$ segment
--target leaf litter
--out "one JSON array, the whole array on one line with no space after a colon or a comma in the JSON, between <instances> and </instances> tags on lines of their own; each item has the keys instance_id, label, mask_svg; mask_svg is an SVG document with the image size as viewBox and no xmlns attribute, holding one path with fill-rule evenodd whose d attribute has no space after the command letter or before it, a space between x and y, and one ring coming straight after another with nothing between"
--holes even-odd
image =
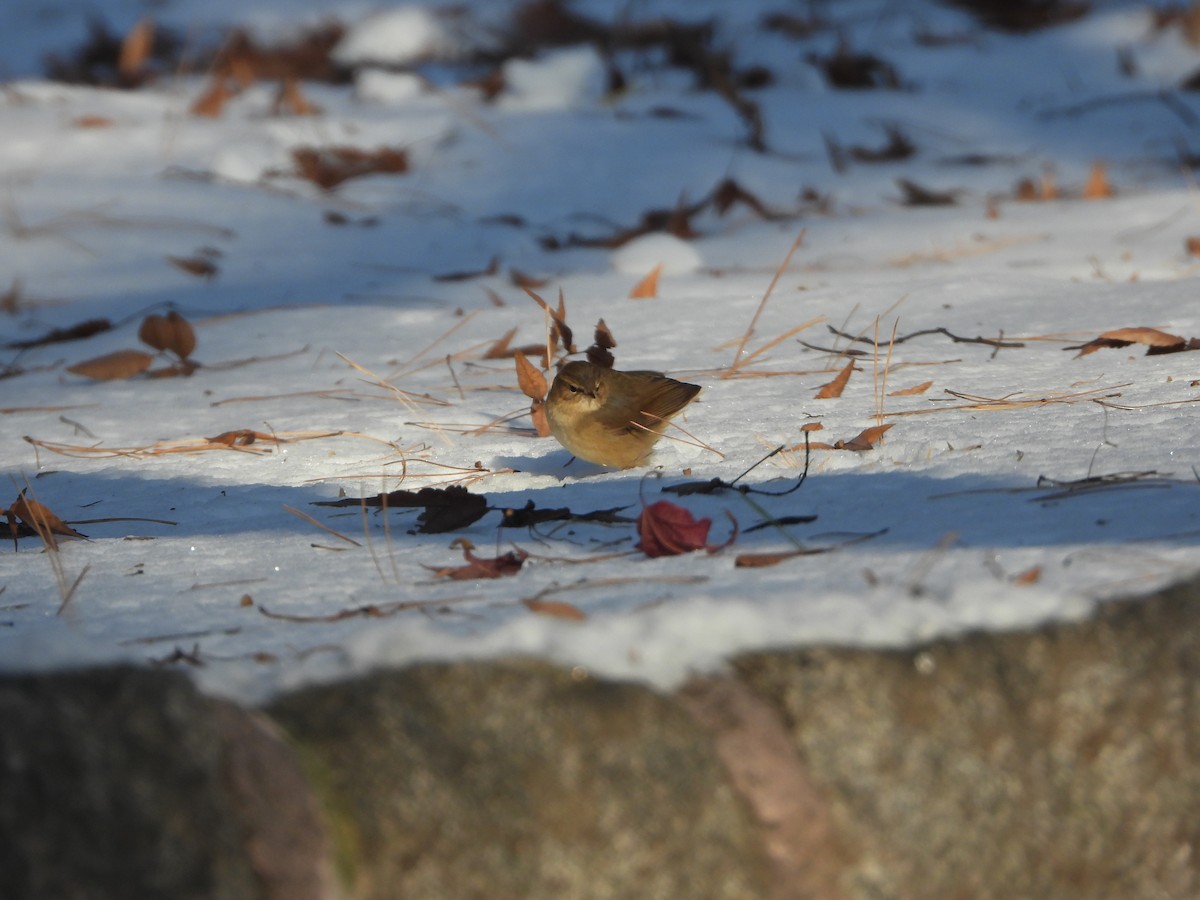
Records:
<instances>
[{"instance_id":1,"label":"leaf litter","mask_svg":"<svg viewBox=\"0 0 1200 900\"><path fill-rule=\"evenodd\" d=\"M770 147L778 135L787 139L786 132L768 131L768 124L773 124L773 105L765 100L761 104L755 91L775 77L770 66L750 67L737 62L739 56L721 45L712 25L686 25L668 19L653 24L633 18L613 24L578 13L558 3L533 4L514 19L522 26L502 35L502 48L486 64L492 65L518 47L527 56L559 43L594 41L600 48L608 79L607 100L618 109L622 80L638 77L619 48L667 47L672 64L694 75L697 88L717 96L734 114L742 130L737 140L757 152ZM532 277L502 263L490 248L479 255L491 259L487 268L478 272L449 266L436 267L450 275L437 282L451 287L456 281L495 277L496 289L487 287L493 308L503 314L506 300L500 296L506 274L511 283L527 288L545 312L546 343L514 345L520 326L512 326L512 319L492 331L493 338L463 351L457 345L436 356L428 353L442 338L436 340L397 370L402 376L424 375L414 391L408 382L389 375L388 380L371 375L368 368L349 363L365 375L368 382L388 392L387 396L413 406L432 407L431 417L444 407L469 406L473 390L506 390L510 396L514 374L520 391L535 405L543 398L548 377L555 363L577 353L570 328L567 326L565 300L562 291L556 308L539 299L532 291L540 290L546 279ZM1054 390L1039 390L1020 381L1000 388L994 378L968 390L944 389L942 397L913 401L928 405L915 409L883 409L883 398L919 397L932 387L932 380L888 392L888 371L905 365L930 364L904 357L894 367L889 359L883 363L883 373L875 372L875 422L854 437L821 444L808 441L810 430L821 427L821 423L809 421L805 426L805 474L782 492L760 488L741 480L745 474L726 482L725 478L737 469L718 469L719 476L667 486L664 491L681 496L698 495L688 506L714 501L707 499L725 492L746 503L763 494L784 494L797 490L808 475L808 450L842 450L862 453L867 450L879 450L887 430L895 426L883 423L885 417L963 409L971 413L1053 407L1056 413L1067 415L1083 407L1107 416L1096 404L1107 403L1109 409L1146 408L1150 404L1112 404L1132 382L1078 391L1078 384ZM539 526L553 525L554 529L572 528L577 523L621 532L633 531L634 519L623 512L632 504L614 505L631 498L622 493L622 482L618 477L583 476L579 479L580 490L603 486L605 501L586 504L605 508L580 513L571 510L580 506L573 490L568 492L570 506L507 496L498 503L488 496L465 490L454 492L444 488L381 492L377 497L331 504L386 509L389 506L420 509L417 533L450 533L472 527L528 527L532 535ZM212 117L231 120L244 115L249 104L248 88L257 80L269 80L270 116L320 115L300 83L311 78L343 83L354 75L353 67L338 69L329 52L341 35L341 25L308 31L289 38L283 45L258 44L243 34L240 40L228 41L210 69L213 95L221 98L210 104ZM742 179L742 168L736 168L737 175L724 177L707 193L689 192L703 198L691 203L682 191L672 191L679 198L673 207L651 198L641 201L636 209L644 210L639 221L636 212L627 218L613 217L612 221L636 222L629 227L614 226L610 233L585 237L572 232L564 233L541 227L541 240L545 247L613 247L646 233L667 232L691 240L702 234L718 243L733 231L759 222L793 219L802 209L812 209L821 195L815 189L804 187L795 203L758 190L757 194L744 185L755 186L762 183ZM799 388L788 397L787 414L794 416L793 425L815 414L795 397L803 396L811 402L816 391L823 390L819 379L827 379L829 366L824 374L803 370L790 358L800 341L791 339L823 318L818 314L829 309L800 292L811 291L815 278L811 276L826 265L816 252L806 265L791 269L789 253L735 349L734 360L723 369L710 369L721 378L789 378L789 388L794 384ZM135 459L204 450L234 450L250 456L294 441L354 435L341 429L276 430L251 418L246 427L221 430L226 424L199 426L202 433L215 435L209 438L107 448L100 443L89 446L29 438L30 445L65 455L128 456ZM138 334L158 357L140 350L118 351L117 360L105 362L101 356L75 364L71 371L83 375L90 369L98 382L134 379L131 385L139 391L147 388L146 378L192 374L201 371L201 366L191 358L195 348L193 331L190 344L171 321L171 315L158 317L151 325L149 317ZM820 414L834 434L848 434L846 414L865 417L873 411L850 407L862 381L849 384L856 367L861 374L863 357L873 353L877 371L884 347L890 352L917 335L941 334L952 342L984 344L992 351L1025 348L1027 339L1018 342L1004 338L1004 331L996 329L997 337L963 338L954 326L972 320L954 314L947 327L922 328L903 336L893 335L891 342L847 332L834 332L850 344L842 350L824 350L849 357L824 399L842 396L840 403L823 406ZM379 161L370 159L381 147L364 142L361 146L331 144L300 147L297 150L311 151L317 157L302 160L293 156L294 169L284 174L306 178L327 194L354 195L353 180L367 175L398 175L407 172L407 150L399 145L386 148L404 157L403 164L393 157L382 168L374 168ZM713 517L669 501L643 505L642 514L637 517L645 556L682 555L701 549L714 550L722 546L709 542ZM900 74L904 60L885 59L876 49L853 43L846 37L831 56L809 58L838 91L893 90L908 86ZM170 29L145 19L123 36L110 34L106 43L107 65L116 73L110 83L120 83L124 88L152 85L164 68L162 47L169 43ZM849 175L856 165L905 165L927 154L925 145L918 151L910 137L898 125L883 124L884 138L881 144L845 144L827 137L827 153L835 168L841 167ZM328 614L273 614L251 600L262 615L289 621L332 622L350 618L372 618L412 610L428 617L444 613L460 599L356 604ZM638 359L649 351L681 367L696 363L683 361L695 348L676 348L680 341L672 334L668 342L656 336L650 346L641 332L620 319L622 314L610 306L600 309L589 297L572 301L573 309L583 308L590 315L602 310L622 333L628 359ZM1151 329L1117 329L1115 332L1103 332L1095 341L1070 348L1084 355L1105 347L1129 346L1134 343L1148 347L1148 354L1195 349L1194 341ZM955 202L960 209L984 216L985 211L971 207L980 198L942 187L925 186L963 183L930 177L928 168L916 170L911 178L907 169L900 182L909 202L921 205ZM460 578L497 579L522 572L525 551L477 557L471 548L463 546L464 563L441 570L448 582ZM1109 164L1094 164L1086 185L1077 189L1059 189L1052 174L1043 175L1036 200L1050 203L1074 198L1108 202L1118 194L1108 179ZM545 589L530 594L531 588L521 588L519 603L536 615L578 622L593 619L590 607L586 612L577 604L550 598L554 593ZM509 470L496 463L450 466L451 461L465 463L476 455L487 459L468 438L449 443L440 454L451 468L447 469L447 477L478 478ZM797 40L805 40L809 34L838 33L835 10L811 12L808 15L777 15L773 28ZM1151 483L1153 470L1147 469L1120 477L1098 477L1075 486L1072 481L1057 487L1047 482L1043 488L1052 502L1065 492L1080 497L1084 492ZM737 567L773 565L799 556L810 556L839 548L836 542L821 547L794 547L782 551L740 553L736 560ZM811 523L815 514L788 511L767 515L741 532L748 535L768 528L782 530ZM617 345L601 318L592 345L584 352L595 364L611 366L615 362L611 350ZM23 346L8 345L22 351L90 337L85 327L54 329ZM715 419L745 394L715 395L698 413L701 435L713 420L705 415L711 413ZM209 664L220 657L196 644L191 649L179 646L163 663ZM203 253L175 258L182 269L205 279L217 275L216 264ZM429 367L447 364L455 389L442 400L430 378ZM272 405L264 399L321 395L332 396L334 391L266 391L239 399ZM435 478L429 471L415 474L416 461L402 454L385 464L397 466L406 473L398 478ZM1045 566L1014 567L1013 583L1032 584L1040 579ZM820 201L835 229L846 208L829 195ZM863 461L863 474L874 473L878 466L895 465L904 461L900 454L893 458L884 446L879 463ZM966 260L966 255L943 254L911 259L916 266L932 260L944 265ZM774 308L766 309L774 288L784 275L790 281L801 282L780 287L780 294L796 290ZM521 264L530 266L531 272L553 271L544 256ZM476 365L480 355L485 360L512 359L513 365L497 368ZM786 454L798 451L799 443L766 457L791 466ZM538 218L525 209L519 227L528 229L531 236ZM505 89L502 76L493 80L498 113ZM528 428L505 431L534 447ZM735 209L749 213L748 218L713 223ZM490 432L476 421L462 434L479 436ZM493 377L503 383L488 386L478 383L481 374L496 372ZM715 266L696 277L730 278ZM315 517L286 508L289 513L299 515L317 528L323 526ZM101 385L89 387L96 395L107 396L114 388ZM428 424L450 434L453 424L438 420ZM325 526L335 536L354 550L356 542ZM905 434L916 442L927 441L930 428L916 435ZM241 656L275 660L280 656L267 652ZM930 29L927 38L946 36L948 42L955 35ZM671 300L660 296L655 304L643 304L641 310L666 304ZM399 438L370 438L399 448ZM427 449L421 462L434 466L438 462ZM153 369L154 359L167 356L169 362L160 369ZM986 215L999 209L994 198L988 198ZM754 434L752 438L770 447L769 435ZM477 525L490 511L499 515L483 526ZM883 247L879 262L886 265L891 248ZM343 397L368 398L366 393L338 392ZM843 275L835 267L826 277L835 282ZM588 540L601 528L580 528ZM944 370L952 374L939 380L940 384L953 384L953 369ZM922 314L921 325L929 324L931 305ZM324 479L356 478L339 472ZM454 301L469 309L469 304L456 293ZM220 127L221 123L196 123L208 129ZM965 223L967 212L949 213ZM341 461L331 448L329 457L336 466ZM615 297L628 288L606 289ZM457 361L470 353L468 365L457 365ZM922 144L933 142L932 135L922 134ZM98 67L92 73L100 80L106 77ZM355 198L343 204L347 209L355 209ZM574 473L568 476L565 485L570 488L574 483ZM905 99L901 91L894 96L898 105ZM15 527L29 529L19 516ZM855 345L861 343L872 345L870 349L860 350ZM327 201L341 204L342 198L331 196ZM772 329L760 337L759 326ZM738 313L749 310L744 304L736 307ZM652 566L647 560L637 560L637 565ZM951 365L960 361L939 361L939 365ZM1176 376L1181 384L1186 382L1182 372ZM818 474L838 472L835 466ZM658 295L657 285L646 294ZM860 479L865 488L873 479ZM829 133L848 133L839 127ZM495 418L497 422L505 421L508 414ZM1062 427L1076 427L1077 419ZM540 532L539 539L555 539ZM756 388L766 382L749 382ZM425 490L444 492L422 495ZM375 358L363 356L373 366ZM407 427L407 423L396 423L397 428ZM805 307L805 315L794 312ZM722 435L721 440L730 441L729 435ZM97 329L96 335L112 326ZM777 359L788 357L782 366ZM454 333L459 323L443 338ZM1168 402L1192 402L1191 400L1173 400ZM409 540L397 538L398 545ZM756 422L745 427L756 429Z\"/></svg>"}]
</instances>

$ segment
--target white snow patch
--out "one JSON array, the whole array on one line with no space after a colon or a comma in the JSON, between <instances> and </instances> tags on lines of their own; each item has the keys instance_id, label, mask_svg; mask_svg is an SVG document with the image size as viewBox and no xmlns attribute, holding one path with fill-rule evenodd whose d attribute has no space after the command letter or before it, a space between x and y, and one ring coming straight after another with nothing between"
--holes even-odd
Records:
<instances>
[{"instance_id":1,"label":"white snow patch","mask_svg":"<svg viewBox=\"0 0 1200 900\"><path fill-rule=\"evenodd\" d=\"M603 98L606 89L607 79L604 63L594 48L589 45L570 48L546 53L533 60L513 59L503 65L503 77L506 88L500 99L502 109L523 112L541 112L590 106Z\"/></svg>"},{"instance_id":2,"label":"white snow patch","mask_svg":"<svg viewBox=\"0 0 1200 900\"><path fill-rule=\"evenodd\" d=\"M669 275L689 274L700 269L704 263L703 257L695 245L670 234L658 232L644 235L630 241L613 251L611 261L614 269L623 274L644 276L657 266L662 266L662 273Z\"/></svg>"},{"instance_id":3,"label":"white snow patch","mask_svg":"<svg viewBox=\"0 0 1200 900\"><path fill-rule=\"evenodd\" d=\"M414 6L400 6L368 17L351 26L333 50L332 56L335 61L347 66L366 65L405 65L424 59L450 55L455 49L454 43L435 15L425 8Z\"/></svg>"}]
</instances>

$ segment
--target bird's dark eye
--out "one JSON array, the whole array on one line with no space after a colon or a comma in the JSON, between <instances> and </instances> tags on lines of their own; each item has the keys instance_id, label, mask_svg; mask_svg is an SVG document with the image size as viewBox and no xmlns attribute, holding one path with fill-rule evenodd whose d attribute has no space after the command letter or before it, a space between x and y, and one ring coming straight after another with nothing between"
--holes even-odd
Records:
<instances>
[{"instance_id":1,"label":"bird's dark eye","mask_svg":"<svg viewBox=\"0 0 1200 900\"><path fill-rule=\"evenodd\" d=\"M571 392L577 394L581 392L580 388L574 385L569 386Z\"/></svg>"}]
</instances>

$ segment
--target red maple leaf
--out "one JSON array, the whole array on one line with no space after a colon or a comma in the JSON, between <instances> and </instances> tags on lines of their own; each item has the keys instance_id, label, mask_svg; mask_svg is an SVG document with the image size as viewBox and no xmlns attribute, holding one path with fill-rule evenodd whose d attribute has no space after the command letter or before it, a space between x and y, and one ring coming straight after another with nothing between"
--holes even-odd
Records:
<instances>
[{"instance_id":1,"label":"red maple leaf","mask_svg":"<svg viewBox=\"0 0 1200 900\"><path fill-rule=\"evenodd\" d=\"M708 544L708 533L713 520L707 518L696 520L687 509L667 501L662 500L643 508L638 520L638 529L640 540L638 547L650 557L681 554L701 549L714 553L733 543L738 534L737 521L726 511L733 525L733 532L725 544L713 545Z\"/></svg>"}]
</instances>

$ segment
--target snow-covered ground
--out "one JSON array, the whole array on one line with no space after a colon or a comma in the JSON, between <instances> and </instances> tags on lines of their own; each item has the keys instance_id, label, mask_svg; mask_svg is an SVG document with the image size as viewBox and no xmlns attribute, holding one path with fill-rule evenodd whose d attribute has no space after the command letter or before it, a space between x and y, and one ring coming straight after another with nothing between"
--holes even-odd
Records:
<instances>
[{"instance_id":1,"label":"snow-covered ground","mask_svg":"<svg viewBox=\"0 0 1200 900\"><path fill-rule=\"evenodd\" d=\"M191 668L209 689L241 698L382 663L523 652L664 686L744 649L819 642L893 646L978 627L1006 628L1086 614L1097 600L1149 591L1197 569L1200 354L1145 355L1144 345L1063 352L1112 329L1149 326L1187 339L1200 334L1200 309L1186 240L1200 231L1192 173L1180 157L1200 152L1200 100L1177 87L1200 63L1180 24L1156 27L1150 4L1105 2L1077 21L1019 36L983 28L966 13L934 3L580 2L569 8L603 22L718 21L714 47L730 51L734 72L765 65L773 83L735 91L760 109L765 153L751 148L749 118L655 48L602 55L583 43L502 62L504 88L491 101L463 79L483 75L516 4L231 3L7 0L0 16L0 162L4 221L0 239L0 343L21 342L98 317L115 326L85 339L0 351L0 507L27 493L87 535L47 554L35 536L0 556L0 665L27 669L122 657ZM512 358L484 358L489 347L514 327L513 347L546 343L546 316L515 282L523 274L552 305L560 292L581 352L601 317L615 335L617 368L659 369L705 388L656 452L654 469L606 472L533 435ZM43 57L69 58L86 36L89 10L123 37L144 13L202 52L234 25L273 45L335 18L349 27L333 56L354 69L351 83L298 83L315 116L277 108L278 80L259 77L208 117L189 112L213 79L180 65L129 91L66 84L43 77ZM499 510L447 533L415 533L418 510L315 506L316 502L460 483L498 509L639 510L664 498L712 520L712 543L741 532L727 549L651 559L636 549L635 525L560 521L503 529ZM67 367L140 344L139 322L171 308L195 327L197 370L187 377L90 380ZM747 202L695 212L687 242L652 234L620 247L551 246L636 226L646 212L701 202L726 178L780 216L764 218ZM296 175L296 147L404 148L410 171L359 177L326 191ZM843 443L875 424L893 425L872 450L813 449L808 480L789 495L662 493L680 482L734 478L781 444L786 447L738 483L776 492L796 484L805 441ZM840 40L893 66L899 88L834 90L810 58L830 56ZM463 565L462 537L483 557L529 553L515 575L454 580L436 571ZM769 13L826 18L807 38L763 27ZM915 147L912 157L879 163L853 158L887 145L890 126ZM954 205L904 205L898 179L956 198ZM736 367L737 346L801 228L804 237L759 315ZM840 398L815 397L847 364L846 347L862 351ZM745 568L738 557L800 548L828 551ZM1058 199L1018 202L1020 180L1056 185ZM656 298L629 299L631 288L661 263ZM1098 161L1114 196L1081 197ZM246 447L205 441L241 428L264 436ZM817 517L751 531L765 517ZM614 94L609 61L626 81Z\"/></svg>"}]
</instances>

